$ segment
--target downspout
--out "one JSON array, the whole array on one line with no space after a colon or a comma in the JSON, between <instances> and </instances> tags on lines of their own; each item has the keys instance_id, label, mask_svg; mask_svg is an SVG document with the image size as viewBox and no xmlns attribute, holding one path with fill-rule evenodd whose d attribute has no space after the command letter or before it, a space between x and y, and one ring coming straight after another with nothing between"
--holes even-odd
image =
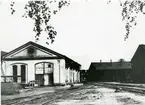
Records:
<instances>
[{"instance_id":1,"label":"downspout","mask_svg":"<svg viewBox=\"0 0 145 105\"><path fill-rule=\"evenodd\" d=\"M60 70L60 60L58 60L59 66L59 83L61 83L60 78L61 80L60 75L61 75Z\"/></svg>"}]
</instances>

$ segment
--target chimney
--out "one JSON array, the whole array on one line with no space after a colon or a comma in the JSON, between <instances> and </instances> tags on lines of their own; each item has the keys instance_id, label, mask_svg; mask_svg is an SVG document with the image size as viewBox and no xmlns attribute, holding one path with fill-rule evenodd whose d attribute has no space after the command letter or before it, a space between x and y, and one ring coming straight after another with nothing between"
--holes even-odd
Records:
<instances>
[{"instance_id":1,"label":"chimney","mask_svg":"<svg viewBox=\"0 0 145 105\"><path fill-rule=\"evenodd\" d=\"M112 63L112 59L110 59L110 63Z\"/></svg>"},{"instance_id":2,"label":"chimney","mask_svg":"<svg viewBox=\"0 0 145 105\"><path fill-rule=\"evenodd\" d=\"M112 59L110 59L110 65L112 65Z\"/></svg>"}]
</instances>

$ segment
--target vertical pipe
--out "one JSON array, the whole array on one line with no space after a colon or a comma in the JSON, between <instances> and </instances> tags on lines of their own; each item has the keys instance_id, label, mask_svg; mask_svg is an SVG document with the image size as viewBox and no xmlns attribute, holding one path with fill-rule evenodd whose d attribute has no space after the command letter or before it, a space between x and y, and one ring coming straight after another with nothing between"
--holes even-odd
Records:
<instances>
[{"instance_id":1,"label":"vertical pipe","mask_svg":"<svg viewBox=\"0 0 145 105\"><path fill-rule=\"evenodd\" d=\"M61 83L60 78L61 80L60 75L61 75L60 72L60 60L58 60L59 66L59 83Z\"/></svg>"},{"instance_id":2,"label":"vertical pipe","mask_svg":"<svg viewBox=\"0 0 145 105\"><path fill-rule=\"evenodd\" d=\"M26 73L27 71L26 76L27 74L26 78L27 77L26 83L28 83L28 65L25 66L27 66ZM34 68L36 71L35 67ZM35 70L34 72L36 72ZM34 73L34 75L35 75L35 74Z\"/></svg>"}]
</instances>

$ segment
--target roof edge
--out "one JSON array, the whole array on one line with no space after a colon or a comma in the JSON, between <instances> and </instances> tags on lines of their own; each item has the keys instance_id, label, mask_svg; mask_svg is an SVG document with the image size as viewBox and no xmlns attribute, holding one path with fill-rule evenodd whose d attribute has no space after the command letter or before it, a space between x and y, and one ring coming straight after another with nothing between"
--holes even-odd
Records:
<instances>
[{"instance_id":1,"label":"roof edge","mask_svg":"<svg viewBox=\"0 0 145 105\"><path fill-rule=\"evenodd\" d=\"M25 47L30 44L35 46L38 47L39 47L45 50L49 51L54 54L56 54L56 55L65 59L71 60L71 61L76 63L81 66L81 64L79 64L79 63L64 55L56 52L57 51L54 51L46 47L36 43L32 41L30 41L12 50L3 56L4 57L5 57L13 53L18 50L19 50L24 47Z\"/></svg>"}]
</instances>

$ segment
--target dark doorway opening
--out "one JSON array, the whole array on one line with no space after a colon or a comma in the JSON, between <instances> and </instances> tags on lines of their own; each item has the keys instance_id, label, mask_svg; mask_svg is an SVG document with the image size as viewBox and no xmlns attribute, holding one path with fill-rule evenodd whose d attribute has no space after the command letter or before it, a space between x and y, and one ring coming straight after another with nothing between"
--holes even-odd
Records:
<instances>
[{"instance_id":1,"label":"dark doorway opening","mask_svg":"<svg viewBox=\"0 0 145 105\"><path fill-rule=\"evenodd\" d=\"M21 82L25 82L26 80L26 65L21 65Z\"/></svg>"},{"instance_id":2,"label":"dark doorway opening","mask_svg":"<svg viewBox=\"0 0 145 105\"><path fill-rule=\"evenodd\" d=\"M35 74L35 80L38 82L39 86L44 86L44 74Z\"/></svg>"},{"instance_id":3,"label":"dark doorway opening","mask_svg":"<svg viewBox=\"0 0 145 105\"><path fill-rule=\"evenodd\" d=\"M51 74L48 74L49 78L49 79L48 83L49 81L48 85L53 85L54 84L53 81L54 83L53 77L53 73L49 73Z\"/></svg>"},{"instance_id":4,"label":"dark doorway opening","mask_svg":"<svg viewBox=\"0 0 145 105\"><path fill-rule=\"evenodd\" d=\"M17 82L17 65L13 65L12 68L13 66L13 82Z\"/></svg>"}]
</instances>

